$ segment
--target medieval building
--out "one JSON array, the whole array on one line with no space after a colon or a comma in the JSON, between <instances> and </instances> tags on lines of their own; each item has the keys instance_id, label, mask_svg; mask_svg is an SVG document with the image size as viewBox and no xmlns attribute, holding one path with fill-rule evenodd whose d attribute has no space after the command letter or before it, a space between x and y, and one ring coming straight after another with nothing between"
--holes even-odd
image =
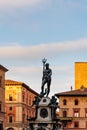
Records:
<instances>
[{"instance_id":1,"label":"medieval building","mask_svg":"<svg viewBox=\"0 0 87 130\"><path fill-rule=\"evenodd\" d=\"M58 97L59 101L59 118L62 122L64 130L77 130L75 129L82 130L87 130L87 88L86 88L82 86L81 87L81 88L76 90L66 91L68 92L63 92L55 94Z\"/></svg>"},{"instance_id":2,"label":"medieval building","mask_svg":"<svg viewBox=\"0 0 87 130\"><path fill-rule=\"evenodd\" d=\"M5 72L6 72L9 70L7 69L1 65L0 66L0 130L4 130L5 128Z\"/></svg>"},{"instance_id":3,"label":"medieval building","mask_svg":"<svg viewBox=\"0 0 87 130\"><path fill-rule=\"evenodd\" d=\"M35 115L35 109L36 108L32 107L32 103L34 99L34 97L38 95L38 93L37 93L29 87L29 86L22 82L19 82L11 80L5 80L5 94L6 110L6 118L5 129L8 130L27 130L27 129L29 125L28 120L27 122L27 117L34 117Z\"/></svg>"}]
</instances>

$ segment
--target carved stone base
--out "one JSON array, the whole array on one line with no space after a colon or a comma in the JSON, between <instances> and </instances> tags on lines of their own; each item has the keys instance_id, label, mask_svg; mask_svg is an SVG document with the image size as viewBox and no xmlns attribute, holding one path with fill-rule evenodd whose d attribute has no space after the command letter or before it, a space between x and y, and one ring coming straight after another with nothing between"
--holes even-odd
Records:
<instances>
[{"instance_id":1,"label":"carved stone base","mask_svg":"<svg viewBox=\"0 0 87 130\"><path fill-rule=\"evenodd\" d=\"M36 106L36 116L34 120L29 120L30 128L32 130L57 130L58 125L58 121L56 117L56 113L55 115L56 111L56 107L57 109L58 105L54 96L53 96L51 100L49 97L42 97L40 100L34 101L37 105ZM37 97L36 99L38 99ZM38 101L40 102L37 102Z\"/></svg>"}]
</instances>

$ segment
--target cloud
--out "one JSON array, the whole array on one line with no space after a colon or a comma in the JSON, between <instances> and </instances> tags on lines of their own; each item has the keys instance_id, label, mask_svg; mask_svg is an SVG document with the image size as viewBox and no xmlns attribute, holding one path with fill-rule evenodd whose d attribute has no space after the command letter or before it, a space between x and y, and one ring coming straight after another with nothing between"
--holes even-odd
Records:
<instances>
[{"instance_id":1,"label":"cloud","mask_svg":"<svg viewBox=\"0 0 87 130\"><path fill-rule=\"evenodd\" d=\"M16 8L21 7L27 7L25 6L30 7L34 7L38 5L38 6L41 5L48 3L52 8L53 6L53 1L51 0L0 0L0 8L7 8L18 7ZM65 7L70 7L68 6L73 7L85 6L85 4L87 4L86 0L85 2L84 2L73 0L65 0L67 1L63 0L55 0L54 3L55 4L59 7L62 7L60 8Z\"/></svg>"},{"instance_id":2,"label":"cloud","mask_svg":"<svg viewBox=\"0 0 87 130\"><path fill-rule=\"evenodd\" d=\"M23 74L28 75L35 76L36 73L40 75L42 72L42 68L40 65L39 67L34 65L32 66L25 66L19 65L21 66L18 66L10 68L10 71L17 73L20 73L20 75L25 75ZM65 74L69 73L67 74L71 73L69 74L73 73L71 71L72 68L69 66L56 66L51 68L54 70L54 74L55 72L60 74L67 73Z\"/></svg>"},{"instance_id":3,"label":"cloud","mask_svg":"<svg viewBox=\"0 0 87 130\"><path fill-rule=\"evenodd\" d=\"M27 46L23 46L16 44L18 45L1 46L0 49L0 58L16 59L29 59L42 58L44 55L44 57L55 56L59 54L59 53L66 52L71 52L71 51L73 52L78 51L84 49L82 50L86 50L87 48L87 39L83 39L81 40L73 41L69 41L58 43L54 43L42 44Z\"/></svg>"},{"instance_id":4,"label":"cloud","mask_svg":"<svg viewBox=\"0 0 87 130\"><path fill-rule=\"evenodd\" d=\"M73 16L71 12L73 12L73 8L74 9L84 8L84 5L86 6L86 4L83 5L82 6L81 2L75 2L75 0L54 0L56 1L50 0L0 0L0 24L5 26L9 25L11 28L11 26L15 28L22 27L20 26L25 27L27 27L25 26L29 27L29 31L31 27L32 26L37 28L38 25L39 28L41 20L39 21L36 19L40 17L40 16L42 12L43 18L48 16L45 15L50 15L47 17L54 17L52 18L57 20L55 20L57 24L57 25L61 23L61 18L66 24L66 20L70 18L72 16ZM32 16L34 15L36 20L35 20L29 24L33 17ZM54 20L50 21L53 22L53 21ZM58 17L58 21L57 19Z\"/></svg>"},{"instance_id":5,"label":"cloud","mask_svg":"<svg viewBox=\"0 0 87 130\"><path fill-rule=\"evenodd\" d=\"M0 8L6 8L19 7L27 7L25 6L31 7L41 4L43 4L47 1L45 0L0 0Z\"/></svg>"},{"instance_id":6,"label":"cloud","mask_svg":"<svg viewBox=\"0 0 87 130\"><path fill-rule=\"evenodd\" d=\"M48 8L50 1L51 0L0 0L0 25L3 26L3 25L5 26L9 25L11 28L11 26L20 27L22 24L22 28L24 25L25 27L27 23L28 24L27 26L29 27L29 22L26 21L28 21L32 18L29 17L32 17L31 14L33 15L34 13L43 11L46 8Z\"/></svg>"},{"instance_id":7,"label":"cloud","mask_svg":"<svg viewBox=\"0 0 87 130\"><path fill-rule=\"evenodd\" d=\"M77 10L81 11L79 10L83 11L86 11L87 13L87 0L82 0L84 1L80 0L55 0L56 6L58 8L59 12L64 13L62 14L69 14L67 15L71 14L71 11L73 14L74 11L77 12L79 11ZM67 16L65 15L62 17Z\"/></svg>"},{"instance_id":8,"label":"cloud","mask_svg":"<svg viewBox=\"0 0 87 130\"><path fill-rule=\"evenodd\" d=\"M16 73L20 73L22 76L25 72L26 76L28 74L32 75L33 72L33 74L36 73L40 73L41 69L41 68L33 66L28 66L24 67L20 65L19 67L13 67L11 70Z\"/></svg>"}]
</instances>

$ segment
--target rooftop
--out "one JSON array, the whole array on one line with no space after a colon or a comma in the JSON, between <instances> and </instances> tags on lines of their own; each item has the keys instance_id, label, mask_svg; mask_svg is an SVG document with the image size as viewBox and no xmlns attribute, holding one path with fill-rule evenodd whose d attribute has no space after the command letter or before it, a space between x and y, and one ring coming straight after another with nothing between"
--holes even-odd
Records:
<instances>
[{"instance_id":1,"label":"rooftop","mask_svg":"<svg viewBox=\"0 0 87 130\"><path fill-rule=\"evenodd\" d=\"M57 93L54 95L58 97L61 96L87 96L87 87L81 86L81 88L76 90L67 91L65 92Z\"/></svg>"},{"instance_id":2,"label":"rooftop","mask_svg":"<svg viewBox=\"0 0 87 130\"><path fill-rule=\"evenodd\" d=\"M38 93L29 87L29 86L22 82L11 80L5 80L5 85L8 86L13 85L13 87L16 85L20 85L24 87L29 91L35 94L36 95L40 95Z\"/></svg>"},{"instance_id":3,"label":"rooftop","mask_svg":"<svg viewBox=\"0 0 87 130\"><path fill-rule=\"evenodd\" d=\"M8 69L1 65L0 64L0 69L6 72L8 71Z\"/></svg>"},{"instance_id":4,"label":"rooftop","mask_svg":"<svg viewBox=\"0 0 87 130\"><path fill-rule=\"evenodd\" d=\"M24 82L20 82L12 80L5 80L5 84L8 85L22 85L23 83Z\"/></svg>"}]
</instances>

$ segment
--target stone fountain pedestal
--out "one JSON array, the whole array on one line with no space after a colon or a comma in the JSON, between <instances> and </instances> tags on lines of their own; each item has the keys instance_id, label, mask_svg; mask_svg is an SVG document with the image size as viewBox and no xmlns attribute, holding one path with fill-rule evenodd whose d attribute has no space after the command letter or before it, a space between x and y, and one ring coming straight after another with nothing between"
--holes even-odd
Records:
<instances>
[{"instance_id":1,"label":"stone fountain pedestal","mask_svg":"<svg viewBox=\"0 0 87 130\"><path fill-rule=\"evenodd\" d=\"M59 126L57 117L56 116L56 110L58 106L58 104L56 100L57 100L53 95L51 99L48 97L41 97L43 98L36 97L35 101L34 102L35 107L36 109L36 113L35 118L28 119L29 121L29 126L30 130L58 130L58 126Z\"/></svg>"}]
</instances>

